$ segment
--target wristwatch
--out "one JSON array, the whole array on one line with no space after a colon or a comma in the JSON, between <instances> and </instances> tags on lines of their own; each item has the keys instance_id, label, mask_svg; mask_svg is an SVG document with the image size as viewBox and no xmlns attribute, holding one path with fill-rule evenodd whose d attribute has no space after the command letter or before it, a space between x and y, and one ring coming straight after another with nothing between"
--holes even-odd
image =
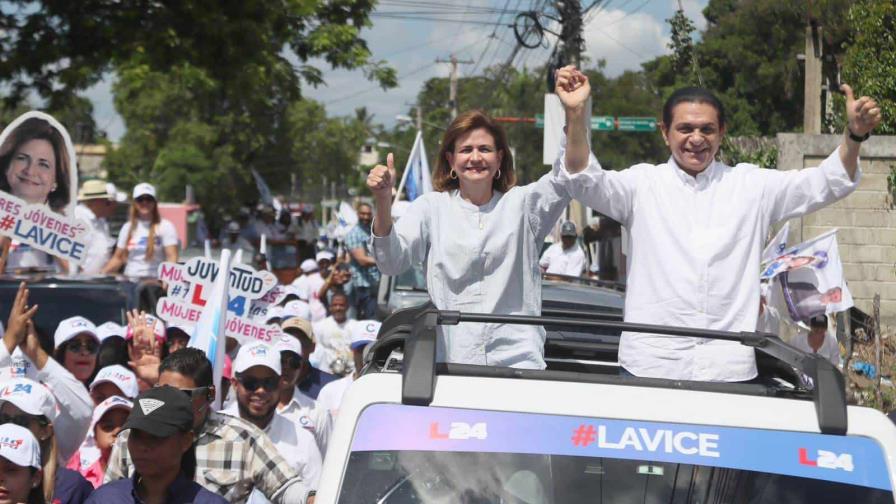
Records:
<instances>
[{"instance_id":1,"label":"wristwatch","mask_svg":"<svg viewBox=\"0 0 896 504\"><path fill-rule=\"evenodd\" d=\"M865 134L864 136L860 136L856 135L847 127L847 129L848 137L852 140L858 143L864 142L866 140L870 137L870 131Z\"/></svg>"}]
</instances>

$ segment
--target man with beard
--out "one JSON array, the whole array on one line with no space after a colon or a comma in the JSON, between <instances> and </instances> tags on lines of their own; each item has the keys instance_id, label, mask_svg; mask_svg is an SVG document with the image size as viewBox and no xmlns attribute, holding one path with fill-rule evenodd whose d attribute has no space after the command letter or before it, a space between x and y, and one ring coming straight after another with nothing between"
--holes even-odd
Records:
<instances>
[{"instance_id":1,"label":"man with beard","mask_svg":"<svg viewBox=\"0 0 896 504\"><path fill-rule=\"evenodd\" d=\"M278 391L282 373L280 351L259 341L241 347L233 364L234 379L232 383L236 394L237 402L224 409L222 413L237 416L253 424L267 434L281 455L300 475L308 489L316 489L321 470L322 458L313 435L302 427L288 420L276 411L279 397ZM249 502L263 502L260 495L253 495Z\"/></svg>"},{"instance_id":2,"label":"man with beard","mask_svg":"<svg viewBox=\"0 0 896 504\"><path fill-rule=\"evenodd\" d=\"M350 252L352 275L356 295L355 299L356 315L358 319L373 319L376 315L376 296L380 278L380 273L375 260L369 249L369 243L371 235L371 225L373 218L372 208L369 204L363 203L357 207L358 223L347 235L345 241L346 249Z\"/></svg>"}]
</instances>

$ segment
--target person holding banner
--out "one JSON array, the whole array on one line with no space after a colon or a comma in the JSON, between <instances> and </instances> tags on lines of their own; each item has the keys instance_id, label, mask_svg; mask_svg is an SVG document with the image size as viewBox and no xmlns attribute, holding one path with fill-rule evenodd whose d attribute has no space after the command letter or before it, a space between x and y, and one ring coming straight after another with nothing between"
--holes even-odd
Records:
<instances>
[{"instance_id":1,"label":"person holding banner","mask_svg":"<svg viewBox=\"0 0 896 504\"><path fill-rule=\"evenodd\" d=\"M585 106L591 94L588 78L572 65L558 70L556 91L565 109L568 130L565 146L554 165L559 180L577 200L619 222L629 231L631 241L624 321L732 331L756 331L760 300L759 269L763 246L771 224L804 215L849 196L857 187L861 176L857 161L861 144L881 121L881 110L869 96L856 99L851 88L845 85L847 127L839 147L817 167L783 171L742 164L732 167L716 160L727 126L725 108L715 95L702 87L675 90L662 107L662 133L671 155L667 162L657 165L643 163L621 171L603 170L589 150ZM619 360L623 374L681 380L747 382L758 377L754 349L736 342L624 332L619 343Z\"/></svg>"},{"instance_id":2,"label":"person holding banner","mask_svg":"<svg viewBox=\"0 0 896 504\"><path fill-rule=\"evenodd\" d=\"M37 117L32 117L25 120L8 134L0 146L0 166L4 170L0 180L0 190L18 197L30 204L46 205L55 212L63 214L71 199L70 180L71 161L63 133L48 121ZM67 265L61 259L54 259L50 254L4 236L0 241L1 252L0 257L0 272L10 269L37 268L58 271L67 269Z\"/></svg>"},{"instance_id":3,"label":"person holding banner","mask_svg":"<svg viewBox=\"0 0 896 504\"><path fill-rule=\"evenodd\" d=\"M397 275L422 262L425 268L427 291L438 309L501 314L538 315L541 311L541 274L538 263L542 243L570 200L567 190L549 174L529 185L517 187L512 157L503 128L484 112L474 110L458 115L445 132L432 178L435 191L424 194L413 201L404 216L393 224L391 212L393 155L387 156L387 165L378 165L369 172L367 183L374 195L376 209L371 246L377 265L384 274ZM438 361L528 368L544 368L544 329L536 326L465 323L454 326L440 326L437 350Z\"/></svg>"}]
</instances>

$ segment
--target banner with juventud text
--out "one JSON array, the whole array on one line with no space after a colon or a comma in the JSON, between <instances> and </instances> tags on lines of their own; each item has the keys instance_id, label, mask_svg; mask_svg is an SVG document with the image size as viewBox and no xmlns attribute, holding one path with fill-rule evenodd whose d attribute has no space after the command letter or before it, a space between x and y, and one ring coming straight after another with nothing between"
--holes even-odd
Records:
<instances>
[{"instance_id":1,"label":"banner with juventud text","mask_svg":"<svg viewBox=\"0 0 896 504\"><path fill-rule=\"evenodd\" d=\"M257 271L248 265L231 263L227 278L227 300L226 304L227 318L224 328L225 335L244 343L255 341L272 342L280 336L280 328L265 323L268 307L282 299L284 293L277 285L275 276L269 271ZM158 272L159 279L168 284L168 296L158 299L156 313L167 322L190 328L198 324L205 309L212 301L211 294L219 275L220 265L205 257L194 257L185 264L161 263Z\"/></svg>"},{"instance_id":2,"label":"banner with juventud text","mask_svg":"<svg viewBox=\"0 0 896 504\"><path fill-rule=\"evenodd\" d=\"M0 160L4 173L0 180L0 234L8 238L3 245L10 250L6 266L7 271L23 268L38 268L54 266L45 254L76 264L83 262L89 238L89 226L84 222L74 218L74 209L77 199L78 176L75 152L67 130L50 115L35 110L19 116L0 133Z\"/></svg>"}]
</instances>

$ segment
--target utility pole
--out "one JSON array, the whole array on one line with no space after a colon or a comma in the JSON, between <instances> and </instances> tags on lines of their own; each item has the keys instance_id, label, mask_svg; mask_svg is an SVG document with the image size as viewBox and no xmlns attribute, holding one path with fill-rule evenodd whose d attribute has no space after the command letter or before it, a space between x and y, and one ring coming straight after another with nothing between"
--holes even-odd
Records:
<instances>
[{"instance_id":1,"label":"utility pole","mask_svg":"<svg viewBox=\"0 0 896 504\"><path fill-rule=\"evenodd\" d=\"M821 134L821 107L822 85L822 64L821 27L814 20L806 27L805 36L805 55L804 100L804 134Z\"/></svg>"},{"instance_id":2,"label":"utility pole","mask_svg":"<svg viewBox=\"0 0 896 504\"><path fill-rule=\"evenodd\" d=\"M555 4L561 16L562 27L560 39L562 43L561 56L561 65L573 64L580 69L581 65L581 54L584 48L582 12L580 0L560 0Z\"/></svg>"},{"instance_id":3,"label":"utility pole","mask_svg":"<svg viewBox=\"0 0 896 504\"><path fill-rule=\"evenodd\" d=\"M573 64L581 70L581 55L584 48L582 12L580 0L556 0L555 5L557 10L560 15L562 28L560 36L561 45L559 57L558 67ZM566 210L566 219L573 221L576 225L579 232L582 232L587 221L586 214L586 207L576 200L572 200ZM549 77L549 82L553 81ZM552 88L549 92L553 92Z\"/></svg>"},{"instance_id":4,"label":"utility pole","mask_svg":"<svg viewBox=\"0 0 896 504\"><path fill-rule=\"evenodd\" d=\"M447 61L440 58L435 61L438 63L451 63L449 97L449 104L451 108L451 118L454 119L457 115L457 95L458 73L458 64L471 64L475 62L471 60L458 60L453 53Z\"/></svg>"}]
</instances>

